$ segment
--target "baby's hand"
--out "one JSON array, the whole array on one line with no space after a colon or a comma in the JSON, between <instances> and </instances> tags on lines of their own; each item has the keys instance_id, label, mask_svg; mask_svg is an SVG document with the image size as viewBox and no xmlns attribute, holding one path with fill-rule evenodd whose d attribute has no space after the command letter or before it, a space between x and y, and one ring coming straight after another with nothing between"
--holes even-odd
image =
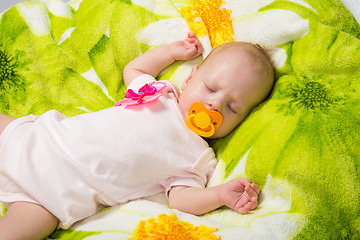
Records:
<instances>
[{"instance_id":1,"label":"baby's hand","mask_svg":"<svg viewBox=\"0 0 360 240\"><path fill-rule=\"evenodd\" d=\"M202 45L194 33L190 32L185 40L181 41L177 41L170 44L169 45L170 50L172 55L175 60L189 60L194 58L198 56L202 53L203 49Z\"/></svg>"},{"instance_id":2,"label":"baby's hand","mask_svg":"<svg viewBox=\"0 0 360 240\"><path fill-rule=\"evenodd\" d=\"M254 209L258 206L258 194L260 193L260 189L258 185L254 183L252 183L250 179L244 178L239 178L230 181L222 185L219 194L219 198L222 203L227 206L238 212L238 213L245 214Z\"/></svg>"}]
</instances>

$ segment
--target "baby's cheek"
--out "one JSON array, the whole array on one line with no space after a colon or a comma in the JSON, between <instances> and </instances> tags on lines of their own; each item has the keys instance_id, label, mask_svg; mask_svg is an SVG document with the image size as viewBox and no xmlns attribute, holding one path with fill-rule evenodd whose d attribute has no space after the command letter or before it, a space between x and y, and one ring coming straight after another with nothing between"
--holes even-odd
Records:
<instances>
[{"instance_id":1,"label":"baby's cheek","mask_svg":"<svg viewBox=\"0 0 360 240\"><path fill-rule=\"evenodd\" d=\"M225 136L229 134L232 131L227 131L227 129L224 125L224 121L223 123L219 129L215 131L214 136L213 134L210 138L209 136L210 139L220 138Z\"/></svg>"},{"instance_id":2,"label":"baby's cheek","mask_svg":"<svg viewBox=\"0 0 360 240\"><path fill-rule=\"evenodd\" d=\"M180 98L178 103L179 105L180 110L184 117L186 119L188 115L188 111L189 107L187 107L185 101L184 103L183 99Z\"/></svg>"},{"instance_id":3,"label":"baby's cheek","mask_svg":"<svg viewBox=\"0 0 360 240\"><path fill-rule=\"evenodd\" d=\"M228 119L224 122L223 123L222 127L224 128L222 130L221 127L219 129L224 136L227 135L237 128L242 121L242 119L234 118L230 119Z\"/></svg>"}]
</instances>

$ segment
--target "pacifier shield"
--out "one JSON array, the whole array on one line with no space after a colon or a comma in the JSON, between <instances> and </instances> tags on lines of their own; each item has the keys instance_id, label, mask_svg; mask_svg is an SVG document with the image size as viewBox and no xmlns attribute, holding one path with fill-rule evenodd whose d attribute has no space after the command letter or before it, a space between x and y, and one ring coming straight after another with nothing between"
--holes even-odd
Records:
<instances>
[{"instance_id":1,"label":"pacifier shield","mask_svg":"<svg viewBox=\"0 0 360 240\"><path fill-rule=\"evenodd\" d=\"M189 128L191 130L199 135L205 137L211 137L220 126L222 122L222 117L220 113L216 111L210 110L207 109L203 104L199 102L194 102L191 106L189 110L188 116L186 120L186 124Z\"/></svg>"}]
</instances>

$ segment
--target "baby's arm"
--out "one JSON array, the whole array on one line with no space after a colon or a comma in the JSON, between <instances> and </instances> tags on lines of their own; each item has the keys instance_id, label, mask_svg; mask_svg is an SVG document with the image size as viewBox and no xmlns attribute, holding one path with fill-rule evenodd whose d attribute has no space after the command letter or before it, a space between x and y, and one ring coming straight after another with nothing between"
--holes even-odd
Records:
<instances>
[{"instance_id":1,"label":"baby's arm","mask_svg":"<svg viewBox=\"0 0 360 240\"><path fill-rule=\"evenodd\" d=\"M0 135L6 127L13 121L16 119L14 118L13 118L2 113L0 113Z\"/></svg>"},{"instance_id":2,"label":"baby's arm","mask_svg":"<svg viewBox=\"0 0 360 240\"><path fill-rule=\"evenodd\" d=\"M251 183L251 180L246 178L239 178L230 181L224 184L208 188L202 188L179 186L174 187L170 190L169 197L169 204L171 208L175 208L181 211L197 215L202 215L225 205L242 214L245 214L257 207L258 203L258 195L260 192L259 186L254 183Z\"/></svg>"},{"instance_id":3,"label":"baby's arm","mask_svg":"<svg viewBox=\"0 0 360 240\"><path fill-rule=\"evenodd\" d=\"M186 39L182 41L177 41L170 44L161 46L144 53L127 64L124 70L124 80L127 87L133 79L142 74L149 74L155 77L165 68L177 60L189 60L194 58L198 56L202 53L203 49L201 44L193 33L189 33Z\"/></svg>"}]
</instances>

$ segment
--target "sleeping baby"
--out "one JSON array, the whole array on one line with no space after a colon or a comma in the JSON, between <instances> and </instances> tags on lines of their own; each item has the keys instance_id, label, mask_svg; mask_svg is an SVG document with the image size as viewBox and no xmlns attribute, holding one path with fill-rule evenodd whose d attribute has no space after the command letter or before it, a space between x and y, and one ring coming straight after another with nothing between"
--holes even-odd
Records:
<instances>
[{"instance_id":1,"label":"sleeping baby","mask_svg":"<svg viewBox=\"0 0 360 240\"><path fill-rule=\"evenodd\" d=\"M124 99L110 108L69 118L54 110L49 111L39 116L31 115L15 119L0 113L0 201L6 204L7 212L0 220L0 239L43 239L59 227L66 229L76 222L94 214L105 206L112 206L165 191L170 207L190 214L201 215L225 205L242 214L246 214L257 207L260 187L246 178L238 178L221 185L205 188L217 162L214 153L205 140L207 138L218 138L226 136L247 117L251 110L268 96L274 83L274 71L269 59L263 50L256 45L242 42L224 44L214 49L210 54L199 66L195 65L190 74L184 81L181 95L178 88L168 81L156 81L155 77L165 68L177 60L190 60L200 55L203 50L202 45L193 33L189 33L186 39L152 49L131 61L124 69L124 80L128 89Z\"/></svg>"}]
</instances>

